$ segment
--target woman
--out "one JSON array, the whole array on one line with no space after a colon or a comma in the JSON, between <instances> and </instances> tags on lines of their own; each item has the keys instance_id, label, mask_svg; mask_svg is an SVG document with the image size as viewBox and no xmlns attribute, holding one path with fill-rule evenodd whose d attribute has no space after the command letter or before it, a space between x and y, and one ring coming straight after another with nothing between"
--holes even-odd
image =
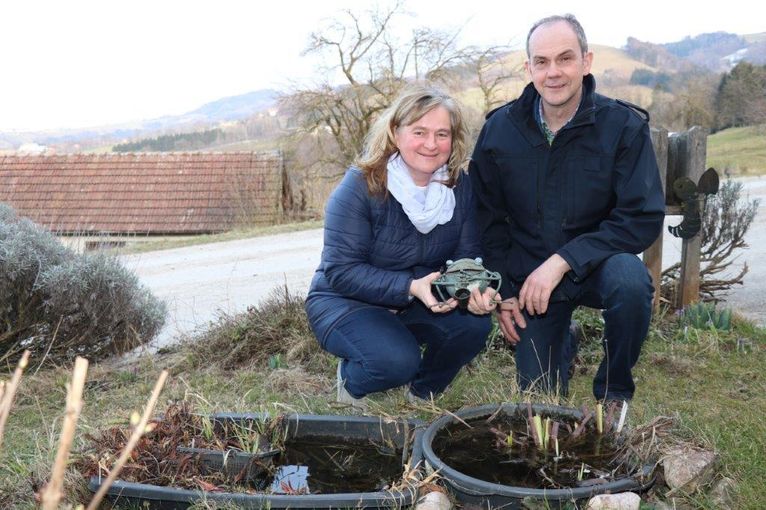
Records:
<instances>
[{"instance_id":1,"label":"woman","mask_svg":"<svg viewBox=\"0 0 766 510\"><path fill-rule=\"evenodd\" d=\"M495 307L492 288L483 295L474 290L466 311L457 309L455 299L439 303L430 290L446 260L480 256L469 178L459 169L465 158L465 127L456 101L437 90L420 85L405 92L381 116L368 134L364 152L355 167L350 168L330 197L326 209L322 258L311 285L306 304L310 324L322 348L341 358L338 368L338 401L364 407L359 400L367 394L409 384L408 399L426 399L443 391L462 367L482 349L491 326L487 313Z\"/></svg>"}]
</instances>

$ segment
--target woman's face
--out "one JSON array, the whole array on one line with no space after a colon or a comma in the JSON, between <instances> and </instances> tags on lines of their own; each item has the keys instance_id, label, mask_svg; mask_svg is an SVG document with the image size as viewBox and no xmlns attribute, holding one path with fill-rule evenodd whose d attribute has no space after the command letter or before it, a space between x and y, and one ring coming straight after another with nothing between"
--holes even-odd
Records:
<instances>
[{"instance_id":1,"label":"woman's face","mask_svg":"<svg viewBox=\"0 0 766 510\"><path fill-rule=\"evenodd\" d=\"M430 181L431 175L448 161L451 153L452 138L450 114L446 108L438 106L410 125L402 126L395 130L395 141L401 156L408 168L415 184L419 186L426 186Z\"/></svg>"}]
</instances>

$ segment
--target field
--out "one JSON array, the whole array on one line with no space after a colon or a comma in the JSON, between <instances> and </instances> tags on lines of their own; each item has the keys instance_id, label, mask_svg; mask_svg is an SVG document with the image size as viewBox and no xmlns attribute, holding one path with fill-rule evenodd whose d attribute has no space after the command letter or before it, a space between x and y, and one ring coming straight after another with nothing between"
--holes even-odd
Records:
<instances>
[{"instance_id":1,"label":"field","mask_svg":"<svg viewBox=\"0 0 766 510\"><path fill-rule=\"evenodd\" d=\"M766 173L766 125L760 125L737 128L732 128L716 133L708 137L707 166L716 168L720 174L745 175L761 175Z\"/></svg>"}]
</instances>

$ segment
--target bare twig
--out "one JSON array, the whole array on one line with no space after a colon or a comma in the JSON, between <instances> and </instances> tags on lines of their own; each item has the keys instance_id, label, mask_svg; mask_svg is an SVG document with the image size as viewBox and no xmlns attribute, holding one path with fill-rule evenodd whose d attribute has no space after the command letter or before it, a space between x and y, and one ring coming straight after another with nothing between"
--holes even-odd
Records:
<instances>
[{"instance_id":1,"label":"bare twig","mask_svg":"<svg viewBox=\"0 0 766 510\"><path fill-rule=\"evenodd\" d=\"M148 421L152 413L155 406L161 390L167 378L168 374L167 370L163 370L156 383L153 391L142 416L135 425L133 432L126 445L123 451L110 472L106 480L101 485L99 489L85 510L95 510L98 506L109 488L130 456L132 451L146 430Z\"/></svg>"},{"instance_id":2,"label":"bare twig","mask_svg":"<svg viewBox=\"0 0 766 510\"><path fill-rule=\"evenodd\" d=\"M4 387L4 391L2 393L2 400L0 400L0 448L2 444L5 425L24 369L26 368L30 355L30 351L26 350L19 361L17 366L11 379Z\"/></svg>"},{"instance_id":3,"label":"bare twig","mask_svg":"<svg viewBox=\"0 0 766 510\"><path fill-rule=\"evenodd\" d=\"M59 446L49 483L41 490L41 500L43 510L56 510L63 495L63 482L69 454L74 438L77 422L83 405L82 396L88 365L86 358L76 357L72 380L67 392L66 409Z\"/></svg>"}]
</instances>

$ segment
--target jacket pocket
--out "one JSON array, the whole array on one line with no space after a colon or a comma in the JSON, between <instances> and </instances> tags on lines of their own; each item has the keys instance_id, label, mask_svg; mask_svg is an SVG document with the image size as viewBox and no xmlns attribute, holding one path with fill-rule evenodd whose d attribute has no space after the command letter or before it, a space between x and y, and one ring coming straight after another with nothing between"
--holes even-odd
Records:
<instances>
[{"instance_id":1,"label":"jacket pocket","mask_svg":"<svg viewBox=\"0 0 766 510\"><path fill-rule=\"evenodd\" d=\"M581 228L601 221L609 212L614 202L613 194L612 169L601 156L582 156L569 159L565 167L567 171L570 191L566 207L566 222L570 227Z\"/></svg>"}]
</instances>

